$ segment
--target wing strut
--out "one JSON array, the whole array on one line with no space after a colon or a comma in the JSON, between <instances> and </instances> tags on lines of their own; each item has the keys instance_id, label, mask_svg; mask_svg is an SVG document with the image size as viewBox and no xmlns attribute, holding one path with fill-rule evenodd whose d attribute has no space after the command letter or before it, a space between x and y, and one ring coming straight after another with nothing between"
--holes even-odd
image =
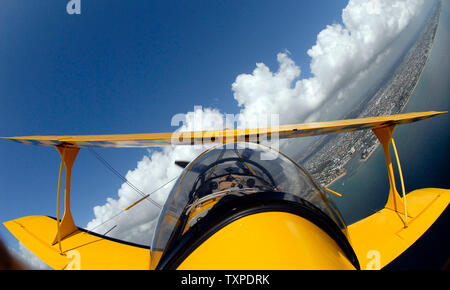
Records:
<instances>
[{"instance_id":1,"label":"wing strut","mask_svg":"<svg viewBox=\"0 0 450 290\"><path fill-rule=\"evenodd\" d=\"M399 158L398 155L397 149L395 143L394 138L392 138L392 147L393 147L397 163L398 170L402 188L402 196L404 204L404 208L405 224L405 229L407 226L408 219L407 210L406 199L405 197L406 193L405 188L402 171Z\"/></svg>"},{"instance_id":2,"label":"wing strut","mask_svg":"<svg viewBox=\"0 0 450 290\"><path fill-rule=\"evenodd\" d=\"M384 207L395 211L404 214L404 219L403 223L405 228L407 227L407 211L405 194L405 190L404 186L403 177L397 152L394 140L392 136L396 126L396 123L386 127L376 128L372 130L382 145L386 161L387 168L390 186L389 194L387 202ZM389 145L392 140L392 143L397 162L403 193L403 201L396 188L395 179L391 158L389 150Z\"/></svg>"},{"instance_id":3,"label":"wing strut","mask_svg":"<svg viewBox=\"0 0 450 290\"><path fill-rule=\"evenodd\" d=\"M60 251L62 254L61 244L61 240L62 240L74 232L78 230L74 222L70 209L70 188L72 167L74 163L80 148L77 147L70 144L72 146L67 146L66 144L56 145L55 147L58 151L61 157L61 161L58 184L57 201L57 234L53 242L53 246L58 242ZM59 220L60 208L60 191L63 166L64 165L66 174L65 181L64 208L65 206L63 217L61 221Z\"/></svg>"}]
</instances>

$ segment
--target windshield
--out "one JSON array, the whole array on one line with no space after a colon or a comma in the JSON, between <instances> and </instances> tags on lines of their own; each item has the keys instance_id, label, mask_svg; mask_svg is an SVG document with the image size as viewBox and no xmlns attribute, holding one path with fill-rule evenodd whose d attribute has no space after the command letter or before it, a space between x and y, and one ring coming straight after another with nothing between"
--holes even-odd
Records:
<instances>
[{"instance_id":1,"label":"windshield","mask_svg":"<svg viewBox=\"0 0 450 290\"><path fill-rule=\"evenodd\" d=\"M173 233L180 230L183 234L201 218L205 216L208 212L220 198L230 195L239 196L268 191L278 191L292 194L310 202L332 218L340 228L344 230L345 226L339 213L328 198L325 192L319 188L306 172L294 162L282 154L262 145L243 143L236 143L217 146L204 152L187 166L177 181L168 197L160 216L152 244L152 265L155 266L166 249ZM187 224L179 223L184 215L188 220Z\"/></svg>"}]
</instances>

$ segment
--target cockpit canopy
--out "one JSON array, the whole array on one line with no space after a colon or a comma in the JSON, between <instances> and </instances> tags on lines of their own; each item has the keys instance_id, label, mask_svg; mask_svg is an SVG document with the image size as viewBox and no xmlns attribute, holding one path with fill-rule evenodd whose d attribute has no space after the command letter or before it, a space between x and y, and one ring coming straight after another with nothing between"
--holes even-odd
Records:
<instances>
[{"instance_id":1,"label":"cockpit canopy","mask_svg":"<svg viewBox=\"0 0 450 290\"><path fill-rule=\"evenodd\" d=\"M311 179L307 172L286 156L265 146L251 143L234 143L216 146L206 151L190 163L186 167L174 186L168 197L160 216L153 240L152 247L152 265L158 260L167 248L170 241L173 237L175 232L184 233L200 219L207 215L209 211L225 196L241 196L268 191L289 193L308 201L328 215L341 229L345 229L340 213L336 210L324 191Z\"/></svg>"}]
</instances>

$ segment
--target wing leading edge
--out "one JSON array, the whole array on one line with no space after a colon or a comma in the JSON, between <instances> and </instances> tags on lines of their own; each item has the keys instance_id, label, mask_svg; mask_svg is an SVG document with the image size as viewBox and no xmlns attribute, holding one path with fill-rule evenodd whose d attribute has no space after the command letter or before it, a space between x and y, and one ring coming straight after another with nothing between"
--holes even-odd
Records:
<instances>
[{"instance_id":1,"label":"wing leading edge","mask_svg":"<svg viewBox=\"0 0 450 290\"><path fill-rule=\"evenodd\" d=\"M229 130L176 132L139 134L95 135L53 136L32 136L10 137L0 137L1 138L31 145L50 146L54 146L63 145L68 147L72 146L81 148L86 147L111 147L115 148L128 147L157 147L171 145L187 145L215 143L242 142L256 142L264 140L269 140L273 137L283 139L345 132L366 129L375 129L394 125L410 123L429 118L447 112L430 111L426 112L398 114L394 115L332 121L301 124L280 125L275 127L248 129L235 129Z\"/></svg>"}]
</instances>

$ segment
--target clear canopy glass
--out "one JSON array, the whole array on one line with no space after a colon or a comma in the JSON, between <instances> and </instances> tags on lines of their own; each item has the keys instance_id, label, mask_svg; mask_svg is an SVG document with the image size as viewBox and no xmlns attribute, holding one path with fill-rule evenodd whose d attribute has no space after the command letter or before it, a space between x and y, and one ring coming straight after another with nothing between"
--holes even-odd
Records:
<instances>
[{"instance_id":1,"label":"clear canopy glass","mask_svg":"<svg viewBox=\"0 0 450 290\"><path fill-rule=\"evenodd\" d=\"M167 248L169 240L175 231L180 231L179 226L192 227L198 219L204 217L212 207L202 206L208 202L220 200L224 196L231 195L240 196L265 191L278 191L292 194L310 202L329 216L341 229L345 230L345 225L341 216L324 191L310 177L307 172L286 156L263 145L247 143L236 143L216 146L204 152L188 165L178 179L167 199L163 209L162 209L152 243L152 264L156 263ZM179 220L186 215L190 215L188 224L182 225ZM181 229L183 233L186 229Z\"/></svg>"}]
</instances>

